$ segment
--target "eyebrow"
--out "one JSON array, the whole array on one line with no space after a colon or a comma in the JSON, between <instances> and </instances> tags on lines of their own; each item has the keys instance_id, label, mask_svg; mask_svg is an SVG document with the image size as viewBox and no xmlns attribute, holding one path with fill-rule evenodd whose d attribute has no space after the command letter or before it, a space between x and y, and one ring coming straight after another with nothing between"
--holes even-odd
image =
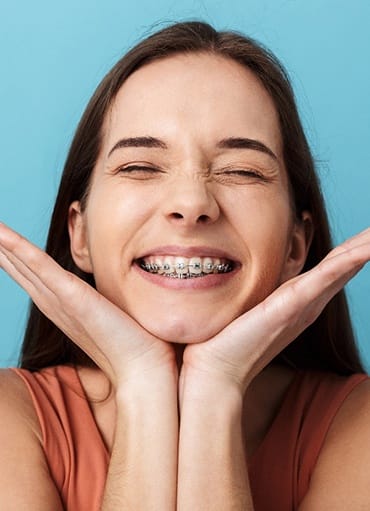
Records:
<instances>
[{"instance_id":1,"label":"eyebrow","mask_svg":"<svg viewBox=\"0 0 370 511\"><path fill-rule=\"evenodd\" d=\"M260 141L253 139L241 137L231 137L220 140L215 147L222 149L247 149L259 151L264 153L272 157L273 159L278 160L278 159L274 152L270 148Z\"/></svg>"},{"instance_id":2,"label":"eyebrow","mask_svg":"<svg viewBox=\"0 0 370 511\"><path fill-rule=\"evenodd\" d=\"M115 150L128 147L136 147L155 148L168 149L167 144L160 139L148 136L142 136L140 137L133 137L120 139L113 147L109 152L108 157L112 154Z\"/></svg>"},{"instance_id":3,"label":"eyebrow","mask_svg":"<svg viewBox=\"0 0 370 511\"><path fill-rule=\"evenodd\" d=\"M217 148L222 149L246 149L259 151L264 153L276 160L278 159L274 152L270 148L260 141L253 139L242 137L229 137L219 141L216 145ZM168 145L163 141L157 138L149 136L142 136L138 137L132 137L120 139L113 147L108 154L108 158L115 150L130 147L138 147L153 148L168 149Z\"/></svg>"}]
</instances>

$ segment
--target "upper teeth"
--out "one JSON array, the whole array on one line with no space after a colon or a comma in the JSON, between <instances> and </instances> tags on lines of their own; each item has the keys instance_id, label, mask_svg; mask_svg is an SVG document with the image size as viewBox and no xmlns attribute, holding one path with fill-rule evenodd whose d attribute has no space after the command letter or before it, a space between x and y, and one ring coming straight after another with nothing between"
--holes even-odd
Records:
<instances>
[{"instance_id":1,"label":"upper teeth","mask_svg":"<svg viewBox=\"0 0 370 511\"><path fill-rule=\"evenodd\" d=\"M166 276L171 276L183 278L189 276L201 276L205 274L227 272L232 269L230 262L217 258L203 257L205 258L195 257L190 258L180 257L167 256L163 257L151 257L141 261L142 268L149 272L154 273L162 274Z\"/></svg>"}]
</instances>

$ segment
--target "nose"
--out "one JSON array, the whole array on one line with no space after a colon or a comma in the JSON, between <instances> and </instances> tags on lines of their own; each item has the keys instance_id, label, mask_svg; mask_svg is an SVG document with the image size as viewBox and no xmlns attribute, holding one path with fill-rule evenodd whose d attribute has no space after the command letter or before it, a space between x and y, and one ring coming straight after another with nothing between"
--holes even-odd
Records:
<instances>
[{"instance_id":1,"label":"nose","mask_svg":"<svg viewBox=\"0 0 370 511\"><path fill-rule=\"evenodd\" d=\"M182 226L186 227L204 224L210 224L214 222L219 218L220 210L218 203L208 184L200 179L188 178L177 181L168 192L167 196L164 200L164 210L167 219L178 226Z\"/></svg>"}]
</instances>

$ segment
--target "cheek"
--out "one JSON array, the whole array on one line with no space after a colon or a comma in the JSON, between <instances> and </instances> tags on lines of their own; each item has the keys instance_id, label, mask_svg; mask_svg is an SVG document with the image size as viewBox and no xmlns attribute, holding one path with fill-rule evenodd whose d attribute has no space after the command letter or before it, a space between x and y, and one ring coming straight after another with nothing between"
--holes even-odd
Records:
<instances>
[{"instance_id":1,"label":"cheek","mask_svg":"<svg viewBox=\"0 0 370 511\"><path fill-rule=\"evenodd\" d=\"M99 191L92 193L88 201L87 212L88 237L93 254L96 252L102 251L107 254L109 253L108 248L118 243L122 246L126 244L151 215L150 204L149 198L134 192L124 185L124 183L119 183L114 187L102 187Z\"/></svg>"},{"instance_id":2,"label":"cheek","mask_svg":"<svg viewBox=\"0 0 370 511\"><path fill-rule=\"evenodd\" d=\"M156 200L158 193L154 193L153 186L148 186L148 184L143 182L125 179L119 175L113 175L103 175L96 178L91 187L90 193L87 204L87 209L89 209L97 215L102 216L109 212L124 217L135 217L146 216L148 208L152 207Z\"/></svg>"},{"instance_id":3,"label":"cheek","mask_svg":"<svg viewBox=\"0 0 370 511\"><path fill-rule=\"evenodd\" d=\"M250 202L248 207L244 209L244 216L239 219L239 229L238 234L243 241L246 256L245 279L251 278L255 285L254 290L254 304L260 301L268 295L282 283L282 278L289 255L289 250L293 224L290 206L284 198L278 200L275 196L267 200Z\"/></svg>"},{"instance_id":4,"label":"cheek","mask_svg":"<svg viewBox=\"0 0 370 511\"><path fill-rule=\"evenodd\" d=\"M115 302L119 293L118 284L121 278L125 276L129 271L138 246L142 237L143 230L147 229L148 221L153 215L153 196L151 201L144 195L134 191L119 181L115 186L95 186L88 199L86 211L87 239L89 253L97 289L105 296Z\"/></svg>"},{"instance_id":5,"label":"cheek","mask_svg":"<svg viewBox=\"0 0 370 511\"><path fill-rule=\"evenodd\" d=\"M265 260L266 257L271 258L271 263L274 264L277 254L286 248L287 241L292 225L292 214L288 198L285 193L275 194L265 193L261 193L256 196L245 197L241 200L237 201L234 200L233 209L230 214L234 214L234 225L238 226L238 234L250 251L258 251Z\"/></svg>"}]
</instances>

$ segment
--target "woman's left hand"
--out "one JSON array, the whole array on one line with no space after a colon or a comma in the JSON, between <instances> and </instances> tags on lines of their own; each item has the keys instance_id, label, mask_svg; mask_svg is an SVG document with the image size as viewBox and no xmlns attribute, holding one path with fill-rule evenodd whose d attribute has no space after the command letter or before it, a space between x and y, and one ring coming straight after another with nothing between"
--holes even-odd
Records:
<instances>
[{"instance_id":1,"label":"woman's left hand","mask_svg":"<svg viewBox=\"0 0 370 511\"><path fill-rule=\"evenodd\" d=\"M243 394L251 381L266 365L316 319L330 300L370 259L370 227L364 231L335 248L313 269L284 283L262 302L235 320L210 340L200 343L187 345L184 352L179 391L181 399L186 378L187 384L195 379L198 384L222 382L236 386Z\"/></svg>"}]
</instances>

